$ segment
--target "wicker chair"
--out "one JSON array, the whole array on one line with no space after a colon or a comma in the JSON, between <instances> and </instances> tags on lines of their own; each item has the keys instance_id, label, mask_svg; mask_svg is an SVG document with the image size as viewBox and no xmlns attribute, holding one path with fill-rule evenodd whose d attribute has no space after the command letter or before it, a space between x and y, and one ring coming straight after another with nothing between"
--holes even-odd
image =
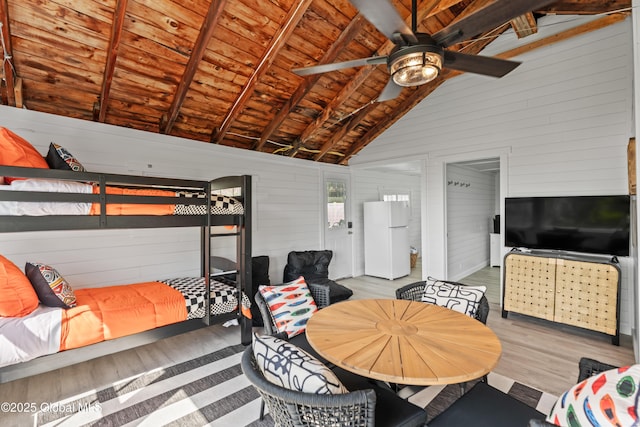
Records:
<instances>
[{"instance_id":1,"label":"wicker chair","mask_svg":"<svg viewBox=\"0 0 640 427\"><path fill-rule=\"evenodd\" d=\"M275 321L268 306L261 293L257 292L255 295L254 300L260 312L262 318L264 330L264 334L269 335L275 335L279 333L276 327ZM325 286L308 283L307 284L316 304L319 309L323 308L329 305L329 288ZM301 348L324 363L329 365L329 363L314 350L308 342L305 333L294 336L289 341L293 344Z\"/></svg>"},{"instance_id":2,"label":"wicker chair","mask_svg":"<svg viewBox=\"0 0 640 427\"><path fill-rule=\"evenodd\" d=\"M398 396L388 388L379 385L369 379L352 373L340 368L331 369L349 392L337 395L303 393L283 388L268 381L257 366L253 354L252 348L248 347L242 356L241 365L243 371L251 383L257 390L268 407L276 426L338 426L416 427L425 425L427 414L425 410ZM263 411L259 417L263 420Z\"/></svg>"},{"instance_id":3,"label":"wicker chair","mask_svg":"<svg viewBox=\"0 0 640 427\"><path fill-rule=\"evenodd\" d=\"M254 301L258 308L262 319L263 329L264 334L269 335L278 335L279 331L277 330L275 321L267 304L264 298L260 292L255 292ZM307 285L319 309L328 306L330 302L329 295L329 286L317 285L308 283ZM290 339L282 337L288 339L293 344L310 354L330 367L333 366L328 361L317 353L311 346L306 337L306 334L302 333ZM264 417L265 402L263 399L260 410L260 420Z\"/></svg>"},{"instance_id":4,"label":"wicker chair","mask_svg":"<svg viewBox=\"0 0 640 427\"><path fill-rule=\"evenodd\" d=\"M404 286L396 290L396 298L405 300L420 301L422 297L426 283L425 281L419 281ZM485 324L486 324L490 309L488 301L484 295L480 300L475 316L475 318ZM464 284L455 282L441 280L442 282L457 285L465 286Z\"/></svg>"},{"instance_id":5,"label":"wicker chair","mask_svg":"<svg viewBox=\"0 0 640 427\"><path fill-rule=\"evenodd\" d=\"M248 347L242 355L241 365L243 372L262 397L267 406L276 426L289 426L293 427L312 426L375 426L375 417L376 394L373 389L363 390L358 390L344 394L334 395L303 393L286 389L269 382L256 365L252 349Z\"/></svg>"}]
</instances>

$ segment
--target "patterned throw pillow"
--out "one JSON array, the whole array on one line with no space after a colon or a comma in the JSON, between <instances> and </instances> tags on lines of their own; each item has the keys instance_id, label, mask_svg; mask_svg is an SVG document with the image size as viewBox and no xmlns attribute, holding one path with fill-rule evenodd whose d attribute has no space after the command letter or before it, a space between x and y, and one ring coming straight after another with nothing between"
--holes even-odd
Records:
<instances>
[{"instance_id":1,"label":"patterned throw pillow","mask_svg":"<svg viewBox=\"0 0 640 427\"><path fill-rule=\"evenodd\" d=\"M348 391L332 371L321 362L301 349L286 341L272 336L260 336L256 334L254 338L253 347L254 357L260 370L268 381L281 387L306 393L323 394L338 394L347 393Z\"/></svg>"},{"instance_id":2,"label":"patterned throw pillow","mask_svg":"<svg viewBox=\"0 0 640 427\"><path fill-rule=\"evenodd\" d=\"M61 146L54 143L50 143L49 149L46 157L46 161L50 168L53 169L70 170L78 172L83 172L86 170L83 166L71 153Z\"/></svg>"},{"instance_id":3,"label":"patterned throw pillow","mask_svg":"<svg viewBox=\"0 0 640 427\"><path fill-rule=\"evenodd\" d=\"M309 289L303 277L301 275L298 279L284 284L278 285L259 286L258 290L262 295L269 307L272 316L279 332L286 332L289 338L304 332L308 321L313 313L317 311L317 306Z\"/></svg>"},{"instance_id":4,"label":"patterned throw pillow","mask_svg":"<svg viewBox=\"0 0 640 427\"><path fill-rule=\"evenodd\" d=\"M40 263L27 262L25 266L25 272L37 294L41 303L50 307L70 308L76 306L76 298L73 290L67 282L53 267Z\"/></svg>"},{"instance_id":5,"label":"patterned throw pillow","mask_svg":"<svg viewBox=\"0 0 640 427\"><path fill-rule=\"evenodd\" d=\"M636 364L631 366L613 369L593 376L577 384L559 397L547 418L548 422L561 426L640 426L638 415L638 404L640 380L640 365Z\"/></svg>"},{"instance_id":6,"label":"patterned throw pillow","mask_svg":"<svg viewBox=\"0 0 640 427\"><path fill-rule=\"evenodd\" d=\"M421 301L448 308L467 315L471 317L475 316L479 303L486 290L486 286L469 286L450 283L430 278L426 281L424 292Z\"/></svg>"}]
</instances>

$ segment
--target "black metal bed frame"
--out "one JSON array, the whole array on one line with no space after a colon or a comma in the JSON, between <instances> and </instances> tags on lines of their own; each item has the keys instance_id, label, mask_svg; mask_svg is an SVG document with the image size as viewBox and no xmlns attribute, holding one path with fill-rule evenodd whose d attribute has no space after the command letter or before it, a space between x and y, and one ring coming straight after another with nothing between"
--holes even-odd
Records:
<instances>
[{"instance_id":1,"label":"black metal bed frame","mask_svg":"<svg viewBox=\"0 0 640 427\"><path fill-rule=\"evenodd\" d=\"M250 296L252 288L251 261L252 254L251 175L229 176L207 181L96 173L0 166L0 176L64 180L93 183L99 186L100 194L60 193L25 191L0 191L0 201L43 202L100 203L100 215L88 216L74 215L18 216L0 215L0 232L106 229L182 227L201 227L201 273L205 280L205 285L208 290L211 278L211 239L220 236L236 236L236 288L238 292L238 309L231 313L211 316L210 293L206 292L206 316L202 319L193 319L115 339L39 357L35 359L0 368L0 383L38 374L153 342L161 339L232 320L237 319L240 325L242 343L248 345L251 341L251 320L242 315L241 306L242 292ZM107 186L135 188L150 188L199 192L209 195L223 189L241 188L241 197L234 197L242 202L244 210L243 215L106 215L106 206L113 203L142 204L176 204L176 197L113 195L105 193ZM207 205L206 213L211 211L211 197L199 198L180 198L180 203L188 205ZM232 224L236 231L231 233L212 234L211 227Z\"/></svg>"}]
</instances>

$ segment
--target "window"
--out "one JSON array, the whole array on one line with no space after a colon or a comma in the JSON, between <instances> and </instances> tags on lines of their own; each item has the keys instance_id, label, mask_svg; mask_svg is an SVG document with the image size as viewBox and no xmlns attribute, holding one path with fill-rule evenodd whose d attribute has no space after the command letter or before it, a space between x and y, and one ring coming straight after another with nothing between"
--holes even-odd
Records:
<instances>
[{"instance_id":1,"label":"window","mask_svg":"<svg viewBox=\"0 0 640 427\"><path fill-rule=\"evenodd\" d=\"M380 200L385 201L406 201L410 206L410 192L404 190L385 189L380 190Z\"/></svg>"},{"instance_id":2,"label":"window","mask_svg":"<svg viewBox=\"0 0 640 427\"><path fill-rule=\"evenodd\" d=\"M347 193L346 182L330 180L326 182L327 212L328 228L331 230L345 228L346 226L346 201Z\"/></svg>"}]
</instances>

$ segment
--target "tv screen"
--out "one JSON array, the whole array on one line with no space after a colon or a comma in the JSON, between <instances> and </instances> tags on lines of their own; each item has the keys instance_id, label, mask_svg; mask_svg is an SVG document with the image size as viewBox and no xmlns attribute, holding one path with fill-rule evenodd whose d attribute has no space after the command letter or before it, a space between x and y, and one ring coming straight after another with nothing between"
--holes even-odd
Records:
<instances>
[{"instance_id":1,"label":"tv screen","mask_svg":"<svg viewBox=\"0 0 640 427\"><path fill-rule=\"evenodd\" d=\"M505 246L526 248L625 256L629 256L630 236L630 197L625 195L617 196L578 196L556 197L518 197L505 199Z\"/></svg>"}]
</instances>

